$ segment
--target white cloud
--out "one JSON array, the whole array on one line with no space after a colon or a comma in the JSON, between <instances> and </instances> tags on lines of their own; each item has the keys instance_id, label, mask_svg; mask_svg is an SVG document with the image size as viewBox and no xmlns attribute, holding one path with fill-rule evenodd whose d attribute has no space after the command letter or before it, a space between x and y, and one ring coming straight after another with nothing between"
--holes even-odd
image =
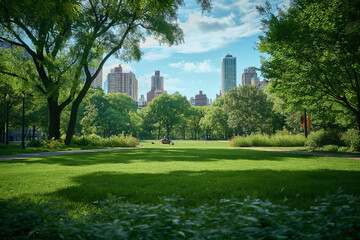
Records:
<instances>
[{"instance_id":1,"label":"white cloud","mask_svg":"<svg viewBox=\"0 0 360 240\"><path fill-rule=\"evenodd\" d=\"M201 62L185 62L183 59L183 61L176 63L170 63L169 66L182 69L182 70L192 72L202 72L200 73L209 72L220 72L220 69L215 67L211 64L210 60L205 60Z\"/></svg>"},{"instance_id":2,"label":"white cloud","mask_svg":"<svg viewBox=\"0 0 360 240\"><path fill-rule=\"evenodd\" d=\"M171 56L171 52L168 48L170 47L166 47L162 48L160 46L150 50L149 52L145 53L145 54L142 58L145 60L157 60L167 58ZM148 43L144 42L145 46L149 44ZM149 41L152 42L152 40Z\"/></svg>"},{"instance_id":3,"label":"white cloud","mask_svg":"<svg viewBox=\"0 0 360 240\"><path fill-rule=\"evenodd\" d=\"M260 17L256 9L256 5L261 5L263 2L259 0L254 1L250 0L242 0L228 3L224 2L220 3L216 1L213 12L216 13L216 10L226 10L228 15L224 16L205 15L199 10L184 11L186 21L178 22L185 35L185 43L175 46L170 47L158 44L154 38L148 38L145 42L141 44L141 48L148 49L143 59L152 60L163 59L169 57L173 52L182 53L197 53L206 52L224 47L228 44L237 41L242 38L251 36L261 32L260 28L261 26Z\"/></svg>"},{"instance_id":4,"label":"white cloud","mask_svg":"<svg viewBox=\"0 0 360 240\"><path fill-rule=\"evenodd\" d=\"M169 93L173 93L174 92L179 91L179 92L187 90L188 89L180 87L178 86L183 84L183 81L181 79L177 78L170 78L172 77L166 78L164 76L164 86L165 90Z\"/></svg>"}]
</instances>

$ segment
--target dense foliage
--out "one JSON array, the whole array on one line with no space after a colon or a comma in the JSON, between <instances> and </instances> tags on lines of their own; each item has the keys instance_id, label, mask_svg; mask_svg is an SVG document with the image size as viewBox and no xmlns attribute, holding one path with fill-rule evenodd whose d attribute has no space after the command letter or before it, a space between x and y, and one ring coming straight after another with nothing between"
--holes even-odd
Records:
<instances>
[{"instance_id":1,"label":"dense foliage","mask_svg":"<svg viewBox=\"0 0 360 240\"><path fill-rule=\"evenodd\" d=\"M354 129L349 129L343 133L337 130L325 130L321 129L321 130L311 133L308 138L306 142L306 146L311 149L318 150L340 151L345 152L345 151L354 152L360 152L360 135L358 130Z\"/></svg>"},{"instance_id":2,"label":"dense foliage","mask_svg":"<svg viewBox=\"0 0 360 240\"><path fill-rule=\"evenodd\" d=\"M228 93L224 95L224 101L223 106L225 110L228 115L228 123L229 127L235 130L240 131L246 134L250 134L256 132L268 132L269 127L271 119L271 115L273 108L273 104L268 98L266 94L262 91L258 91L255 86L249 85L245 85L245 86L233 88Z\"/></svg>"},{"instance_id":3,"label":"dense foliage","mask_svg":"<svg viewBox=\"0 0 360 240\"><path fill-rule=\"evenodd\" d=\"M70 146L76 147L77 146L81 146L100 147L98 148L105 147L135 147L139 145L139 141L135 138L130 135L118 134L120 135L113 135L108 138L103 138L95 134L91 134L87 135L80 136L74 136L72 142ZM64 138L58 140L52 139L47 141L43 141L35 139L31 140L32 141L27 142L26 146L29 147L38 148L45 147L49 149L59 149L65 147L64 142Z\"/></svg>"},{"instance_id":4,"label":"dense foliage","mask_svg":"<svg viewBox=\"0 0 360 240\"><path fill-rule=\"evenodd\" d=\"M270 92L275 94L285 102L287 106L301 111L304 108L315 110L319 108L325 123L328 116L331 123L337 122L332 113L336 112L336 118L351 119L349 125L360 130L360 66L359 62L360 56L360 27L359 23L360 15L360 2L356 0L293 0L287 9L274 12L271 8L269 3L258 9L264 18L262 19L264 34L260 38L258 49L262 52L268 54L268 58L264 59L261 69L264 75L270 79Z\"/></svg>"},{"instance_id":5,"label":"dense foliage","mask_svg":"<svg viewBox=\"0 0 360 240\"><path fill-rule=\"evenodd\" d=\"M244 137L238 136L234 138L230 141L230 146L235 147L250 147L254 146L265 147L287 147L304 146L306 140L304 136L300 135L275 135L271 136L263 135L251 135Z\"/></svg>"},{"instance_id":6,"label":"dense foliage","mask_svg":"<svg viewBox=\"0 0 360 240\"><path fill-rule=\"evenodd\" d=\"M93 134L85 136L79 137L76 136L73 138L72 145L79 146L85 146L106 147L135 147L139 145L138 139L135 138L129 135L119 134L118 136L114 135L109 137L110 138L103 138L97 135Z\"/></svg>"},{"instance_id":7,"label":"dense foliage","mask_svg":"<svg viewBox=\"0 0 360 240\"><path fill-rule=\"evenodd\" d=\"M225 199L213 206L205 205L190 209L176 206L176 200L167 198L163 204L153 205L136 205L119 201L114 197L102 202L94 202L100 210L92 211L86 215L76 214L72 217L55 202L41 203L37 205L19 204L9 201L0 201L0 238L5 239L94 239L240 239L360 239L360 233L360 198L338 193L321 198L316 199L314 206L307 209L293 209L286 206L276 205L268 201L247 198L242 201L237 199Z\"/></svg>"}]
</instances>

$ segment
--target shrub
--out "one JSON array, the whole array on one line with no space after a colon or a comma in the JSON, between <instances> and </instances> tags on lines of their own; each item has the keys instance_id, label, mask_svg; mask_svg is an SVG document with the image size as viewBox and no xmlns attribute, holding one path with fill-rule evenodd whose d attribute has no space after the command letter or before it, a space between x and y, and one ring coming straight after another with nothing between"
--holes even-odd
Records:
<instances>
[{"instance_id":1,"label":"shrub","mask_svg":"<svg viewBox=\"0 0 360 240\"><path fill-rule=\"evenodd\" d=\"M354 129L348 129L341 137L341 138L349 149L351 151L360 151L360 133L358 130Z\"/></svg>"},{"instance_id":2,"label":"shrub","mask_svg":"<svg viewBox=\"0 0 360 240\"><path fill-rule=\"evenodd\" d=\"M46 145L48 149L56 149L60 148L65 145L62 141L61 139L57 140L56 141L53 137L52 139L47 141Z\"/></svg>"},{"instance_id":3,"label":"shrub","mask_svg":"<svg viewBox=\"0 0 360 240\"><path fill-rule=\"evenodd\" d=\"M0 149L4 149L8 147L6 146L8 145L0 143Z\"/></svg>"},{"instance_id":4,"label":"shrub","mask_svg":"<svg viewBox=\"0 0 360 240\"><path fill-rule=\"evenodd\" d=\"M322 150L327 151L333 152L337 152L339 150L339 146L335 145L326 145L322 147Z\"/></svg>"},{"instance_id":5,"label":"shrub","mask_svg":"<svg viewBox=\"0 0 360 240\"><path fill-rule=\"evenodd\" d=\"M278 130L276 133L277 136L290 135L290 133L285 127L281 130Z\"/></svg>"},{"instance_id":6,"label":"shrub","mask_svg":"<svg viewBox=\"0 0 360 240\"><path fill-rule=\"evenodd\" d=\"M306 141L306 147L312 148L313 149L317 149L322 147L326 145L335 145L342 146L343 144L340 138L340 134L338 131L334 130L328 130L326 131L322 129L316 132L310 133Z\"/></svg>"},{"instance_id":7,"label":"shrub","mask_svg":"<svg viewBox=\"0 0 360 240\"><path fill-rule=\"evenodd\" d=\"M245 137L238 136L234 138L230 141L230 146L235 147L250 147L251 145L250 141Z\"/></svg>"},{"instance_id":8,"label":"shrub","mask_svg":"<svg viewBox=\"0 0 360 240\"><path fill-rule=\"evenodd\" d=\"M238 136L234 138L230 141L230 146L235 147L247 147L251 146L266 147L285 147L300 146L304 146L305 140L304 136L298 135L275 135L270 137L265 135L249 135L251 136L244 137Z\"/></svg>"},{"instance_id":9,"label":"shrub","mask_svg":"<svg viewBox=\"0 0 360 240\"><path fill-rule=\"evenodd\" d=\"M72 144L79 146L88 146L90 142L89 142L87 137L84 136L80 137L74 136L72 142Z\"/></svg>"},{"instance_id":10,"label":"shrub","mask_svg":"<svg viewBox=\"0 0 360 240\"><path fill-rule=\"evenodd\" d=\"M305 142L305 137L302 135L279 135L277 134L271 137L272 146L277 147L291 147L300 146L304 146Z\"/></svg>"},{"instance_id":11,"label":"shrub","mask_svg":"<svg viewBox=\"0 0 360 240\"><path fill-rule=\"evenodd\" d=\"M132 239L360 239L359 229L360 223L359 213L360 209L360 198L339 193L316 199L315 205L304 210L296 209L281 205L276 205L268 201L248 198L244 200L234 199L222 199L216 206L204 205L191 209L175 206L176 199L166 199L165 203L156 205L136 205L118 201L115 197L98 203L98 210L92 211L87 215L75 214L73 218L69 217L66 210L62 209L53 202L36 205L18 204L4 200L0 201L0 238L5 239Z\"/></svg>"},{"instance_id":12,"label":"shrub","mask_svg":"<svg viewBox=\"0 0 360 240\"><path fill-rule=\"evenodd\" d=\"M338 150L340 152L347 152L350 150L346 147L342 146L343 147L339 147Z\"/></svg>"},{"instance_id":13,"label":"shrub","mask_svg":"<svg viewBox=\"0 0 360 240\"><path fill-rule=\"evenodd\" d=\"M26 146L29 147L41 147L45 145L44 141L38 140L37 138L33 138L32 140L26 143Z\"/></svg>"},{"instance_id":14,"label":"shrub","mask_svg":"<svg viewBox=\"0 0 360 240\"><path fill-rule=\"evenodd\" d=\"M107 139L105 139L95 134L90 134L92 135L88 135L80 137L74 136L73 139L72 143L73 145L84 146L105 147L135 147L139 144L138 139L135 138L129 135L126 135L126 136L122 134L118 136L114 135Z\"/></svg>"}]
</instances>

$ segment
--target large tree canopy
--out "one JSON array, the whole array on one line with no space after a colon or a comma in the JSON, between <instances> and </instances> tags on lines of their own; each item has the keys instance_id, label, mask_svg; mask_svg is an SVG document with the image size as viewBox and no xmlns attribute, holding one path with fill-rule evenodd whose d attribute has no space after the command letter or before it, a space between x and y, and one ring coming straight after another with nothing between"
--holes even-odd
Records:
<instances>
[{"instance_id":1,"label":"large tree canopy","mask_svg":"<svg viewBox=\"0 0 360 240\"><path fill-rule=\"evenodd\" d=\"M232 89L224 95L223 104L225 111L228 115L228 126L235 131L241 129L245 134L249 134L254 133L259 131L262 133L266 130L270 124L271 120L273 104L268 98L266 94L262 90L257 90L255 86L249 85L243 85Z\"/></svg>"},{"instance_id":2,"label":"large tree canopy","mask_svg":"<svg viewBox=\"0 0 360 240\"><path fill-rule=\"evenodd\" d=\"M157 122L159 122L160 126L164 126L166 130L167 135L166 136L169 140L170 136L170 133L173 127L181 121L183 115L189 112L191 105L187 100L185 96L181 96L180 94L176 94L170 95L166 93L163 93L152 100L146 108L149 108Z\"/></svg>"},{"instance_id":3,"label":"large tree canopy","mask_svg":"<svg viewBox=\"0 0 360 240\"><path fill-rule=\"evenodd\" d=\"M259 50L271 56L262 63L262 71L265 76L272 79L270 90L278 96L285 100L286 104L292 104L304 107L315 102L319 104L325 101L329 101L337 104L351 112L357 124L357 128L360 129L360 13L360 0L293 0L287 10L278 10L276 14L272 13L269 2L265 7L258 7L264 17L263 21L264 35L260 37Z\"/></svg>"},{"instance_id":4,"label":"large tree canopy","mask_svg":"<svg viewBox=\"0 0 360 240\"><path fill-rule=\"evenodd\" d=\"M60 138L60 114L66 106L71 104L71 115L67 131L66 143L69 144L75 128L77 112L80 104L95 78L108 58L114 55L125 61L139 60L142 54L139 48L140 42L148 36L152 36L160 42L171 45L181 43L183 39L183 33L178 24L177 17L177 9L184 4L183 0L77 0L0 0L0 40L23 49L25 55L15 55L27 63L26 68L21 71L17 68L0 65L0 73L15 76L37 88L47 99L49 111L49 137ZM210 10L210 0L197 0L204 10ZM95 73L91 74L90 67L96 67ZM5 58L8 62L10 58Z\"/></svg>"}]
</instances>

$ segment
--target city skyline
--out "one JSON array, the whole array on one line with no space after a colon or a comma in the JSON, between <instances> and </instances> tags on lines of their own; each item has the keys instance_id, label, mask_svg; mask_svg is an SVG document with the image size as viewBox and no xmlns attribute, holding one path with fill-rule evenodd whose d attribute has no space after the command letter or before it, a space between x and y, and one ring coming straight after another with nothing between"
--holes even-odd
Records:
<instances>
[{"instance_id":1,"label":"city skyline","mask_svg":"<svg viewBox=\"0 0 360 240\"><path fill-rule=\"evenodd\" d=\"M121 64L124 71L131 71L136 75L139 82L138 96L146 95L151 87L151 78L158 69L164 78L164 89L170 94L177 92L189 98L196 95L201 89L210 98L214 100L221 89L221 67L222 59L228 54L237 57L237 86L241 85L241 75L244 69L251 66L259 68L261 64L261 54L255 49L258 36L262 34L260 16L256 9L256 5L263 5L264 1L256 0L224 1L220 0L213 3L213 10L209 13L203 13L195 1L186 1L186 6L179 11L179 24L185 35L185 43L176 46L158 45L154 39L149 38L141 44L141 49L144 54L139 62L123 62L115 58L110 58L103 67L103 80L112 67ZM274 7L288 5L288 0L275 0L270 2ZM259 71L258 76L262 79Z\"/></svg>"}]
</instances>

